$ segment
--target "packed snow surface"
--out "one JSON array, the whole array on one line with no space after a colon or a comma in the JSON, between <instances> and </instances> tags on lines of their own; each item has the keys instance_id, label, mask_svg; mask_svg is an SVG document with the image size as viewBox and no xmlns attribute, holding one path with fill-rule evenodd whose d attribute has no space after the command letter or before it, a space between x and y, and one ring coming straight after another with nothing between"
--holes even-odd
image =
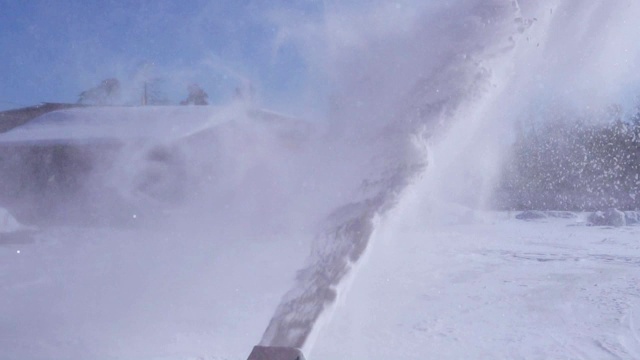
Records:
<instances>
[{"instance_id":1,"label":"packed snow surface","mask_svg":"<svg viewBox=\"0 0 640 360\"><path fill-rule=\"evenodd\" d=\"M461 223L433 226L407 221L399 211L389 218L382 230L375 234L375 243L348 295L340 303L331 322L322 331L310 356L315 359L542 359L636 359L640 357L640 227L589 227L579 220L555 218L532 221L515 220L510 213L477 213L478 218Z\"/></svg>"},{"instance_id":2,"label":"packed snow surface","mask_svg":"<svg viewBox=\"0 0 640 360\"><path fill-rule=\"evenodd\" d=\"M485 359L508 358L541 359L634 359L640 357L640 227L589 227L578 219L517 220L510 213L475 213L445 224L407 221L401 208L382 221L347 296L340 299L333 316L326 323L307 358L316 359L387 359L392 358ZM260 335L306 253L306 246L291 240L296 234L269 236L238 232L187 240L179 231L149 231L59 228L37 233L29 243L9 242L0 234L0 346L4 359L245 359Z\"/></svg>"}]
</instances>

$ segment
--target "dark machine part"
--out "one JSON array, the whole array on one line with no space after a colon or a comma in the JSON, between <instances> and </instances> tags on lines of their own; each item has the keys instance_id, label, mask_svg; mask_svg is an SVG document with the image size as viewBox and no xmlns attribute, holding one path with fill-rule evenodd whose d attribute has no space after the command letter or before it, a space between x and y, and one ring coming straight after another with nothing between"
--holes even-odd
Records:
<instances>
[{"instance_id":1,"label":"dark machine part","mask_svg":"<svg viewBox=\"0 0 640 360\"><path fill-rule=\"evenodd\" d=\"M290 347L283 347L261 346L255 346L252 351L247 360L305 360L305 357L299 349Z\"/></svg>"}]
</instances>

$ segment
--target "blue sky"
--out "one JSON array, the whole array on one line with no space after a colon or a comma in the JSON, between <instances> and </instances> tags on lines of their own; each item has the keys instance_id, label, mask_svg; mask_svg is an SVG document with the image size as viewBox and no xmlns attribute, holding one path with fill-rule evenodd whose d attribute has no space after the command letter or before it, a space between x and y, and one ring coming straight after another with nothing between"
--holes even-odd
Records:
<instances>
[{"instance_id":1,"label":"blue sky","mask_svg":"<svg viewBox=\"0 0 640 360\"><path fill-rule=\"evenodd\" d=\"M227 101L241 78L249 79L259 90L265 103L279 108L296 101L315 74L294 46L284 46L274 50L274 38L278 30L268 20L268 14L274 10L290 11L292 16L304 15L311 18L322 16L322 1L318 0L121 0L88 1L81 0L0 0L0 109L45 102L75 102L80 92L98 84L104 78L117 77L122 83L133 77L143 64L152 64L153 72L168 79L165 84L167 95L173 103L185 97L187 82L198 82L209 94L213 103Z\"/></svg>"}]
</instances>

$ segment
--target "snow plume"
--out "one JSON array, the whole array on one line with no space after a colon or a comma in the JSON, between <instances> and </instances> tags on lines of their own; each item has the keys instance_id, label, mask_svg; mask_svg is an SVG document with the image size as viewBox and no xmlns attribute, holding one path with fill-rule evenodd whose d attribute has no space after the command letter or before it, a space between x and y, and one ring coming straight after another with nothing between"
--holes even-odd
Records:
<instances>
[{"instance_id":1,"label":"snow plume","mask_svg":"<svg viewBox=\"0 0 640 360\"><path fill-rule=\"evenodd\" d=\"M359 200L336 210L324 233L319 235L307 266L297 274L295 287L284 297L261 342L265 345L311 347L316 322L329 312L338 297L343 296L341 284L366 250L374 232L374 217L384 214L403 198L409 204L416 221L440 221L447 211L461 208L480 208L489 204L514 122L539 106L553 106L556 102L569 103L577 109L604 107L638 81L631 69L638 52L630 42L635 38L634 15L639 13L639 5L632 1L579 3L568 1L463 0L436 4L408 1L369 3L365 6L328 3L324 23L308 27L311 32L292 35L291 40L326 45L326 52L320 54L332 85L330 129L355 147L368 149L368 165ZM411 196L402 195L411 183ZM314 44L307 52L318 55Z\"/></svg>"},{"instance_id":2,"label":"snow plume","mask_svg":"<svg viewBox=\"0 0 640 360\"><path fill-rule=\"evenodd\" d=\"M22 347L50 355L48 343L59 350L59 358L88 358L75 343L60 349L60 338L76 340L102 357L127 357L163 353L214 354L218 357L240 358L262 334L261 344L302 347L306 352L341 298L346 297L349 282L369 251L378 231L392 234L384 217L392 211L410 223L438 222L489 203L513 122L559 102L577 111L604 106L633 87L640 75L631 71L639 53L633 42L639 35L632 19L640 17L640 5L634 1L506 0L406 1L326 2L324 15L309 19L285 12L269 12L269 20L278 27L272 54L293 44L314 71L317 93L330 92L328 121L311 124L264 111L250 104L196 110L187 106L171 114L165 107L70 110L50 114L82 122L81 111L94 111L114 121L99 122L120 129L117 118L146 133L145 121L165 122L167 133L175 134L175 122L191 128L193 134L159 144L132 144L113 160L116 165L97 174L96 182L107 180L86 202L108 207L114 191L135 205L123 210L119 201L112 205L134 230L96 232L69 229L42 235L55 238L58 252L47 264L62 263L61 257L73 263L60 268L60 280L45 282L58 272L43 270L42 282L65 294L67 286L82 296L33 297L31 292L12 291L9 306L17 327L32 309L43 309L36 336L28 324L11 333L20 338L12 348L19 355ZM179 206L160 198L175 186L189 191L177 193ZM40 272L33 272L33 288L39 290ZM56 314L69 314L68 326L62 325ZM34 336L43 340L40 349L31 343ZM299 269L292 285L286 277ZM29 265L42 259L34 253ZM103 319L91 314L98 307ZM78 239L68 247L65 238ZM71 247L73 257L63 257Z\"/></svg>"},{"instance_id":3,"label":"snow plume","mask_svg":"<svg viewBox=\"0 0 640 360\"><path fill-rule=\"evenodd\" d=\"M490 114L489 105L502 87L504 67L509 64L518 40L523 36L534 21L522 17L517 3L513 1L484 1L462 1L453 5L433 6L384 2L378 7L328 13L326 35L330 51L328 68L335 86L331 130L340 135L355 148L367 148L367 157L358 160L367 162L368 172L362 182L359 199L337 209L327 221L326 230L317 237L307 266L298 273L293 289L285 295L262 340L262 345L294 346L308 349L317 330L315 323L329 313L337 298L344 295L340 290L347 274L351 272L368 247L374 231L374 219L390 210L400 199L407 186L416 181L428 166L426 153L425 138L432 134L448 133L441 138L435 136L437 154L457 162L466 145L470 145L486 128L482 120Z\"/></svg>"}]
</instances>

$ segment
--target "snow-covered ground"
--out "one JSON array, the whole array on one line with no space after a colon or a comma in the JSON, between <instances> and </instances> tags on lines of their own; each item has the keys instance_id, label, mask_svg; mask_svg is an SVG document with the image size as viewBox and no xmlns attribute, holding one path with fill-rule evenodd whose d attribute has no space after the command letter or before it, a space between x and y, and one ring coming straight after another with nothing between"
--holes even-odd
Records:
<instances>
[{"instance_id":1,"label":"snow-covered ground","mask_svg":"<svg viewBox=\"0 0 640 360\"><path fill-rule=\"evenodd\" d=\"M640 359L640 227L589 227L578 219L515 220L513 213L478 213L450 224L408 221L401 207L380 220L365 258L350 280L350 289L320 330L308 356L312 359L471 359ZM54 228L16 238L0 234L0 344L2 359L244 359L260 337L275 308L309 250L302 234L286 233L266 235L248 231L195 237L178 231L160 230Z\"/></svg>"},{"instance_id":2,"label":"snow-covered ground","mask_svg":"<svg viewBox=\"0 0 640 360\"><path fill-rule=\"evenodd\" d=\"M186 232L164 228L155 230L68 228L51 228L36 233L0 234L0 359L154 359L158 358L185 359L197 355L208 355L214 358L246 358L251 348L259 339L272 313L307 251L307 247L282 241L294 237L290 234L268 234L246 231L208 233Z\"/></svg>"},{"instance_id":3,"label":"snow-covered ground","mask_svg":"<svg viewBox=\"0 0 640 360\"><path fill-rule=\"evenodd\" d=\"M435 226L408 222L399 216L392 216L375 236L370 254L353 282L351 291L342 301L330 323L323 329L311 355L315 359L562 359L640 359L640 227L611 228L586 226L575 219L550 219L527 222L515 219L508 213L485 213L482 219L463 224Z\"/></svg>"}]
</instances>

